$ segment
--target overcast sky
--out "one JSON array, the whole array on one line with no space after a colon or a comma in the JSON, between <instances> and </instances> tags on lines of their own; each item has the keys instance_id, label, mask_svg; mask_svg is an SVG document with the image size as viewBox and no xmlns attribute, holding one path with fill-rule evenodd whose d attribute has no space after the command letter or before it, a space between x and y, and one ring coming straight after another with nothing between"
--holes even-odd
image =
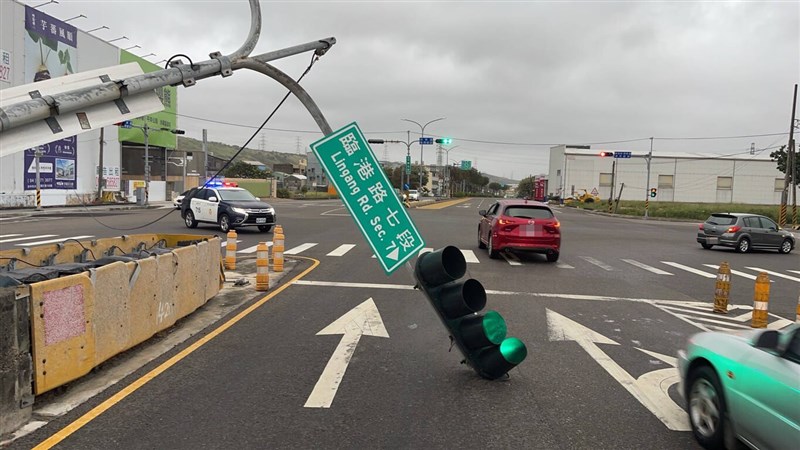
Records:
<instances>
[{"instance_id":1,"label":"overcast sky","mask_svg":"<svg viewBox=\"0 0 800 450\"><path fill-rule=\"evenodd\" d=\"M313 66L301 83L314 98L334 130L355 120L368 137L405 140L407 131L417 140L421 128L400 119L407 118L422 123L445 116L425 129L425 135L453 137L449 161L470 160L480 171L516 179L547 172L550 144L592 144L592 148L646 153L654 136L654 154L677 151L748 155L751 143L761 150L787 143L788 135L700 140L673 139L788 133L793 86L800 78L800 2L420 2L262 1L263 28L254 55L332 36L338 43ZM84 31L104 25L110 28L92 33L106 40L128 36L114 43L139 55L156 53L146 59L157 62L180 52L202 62L215 50L229 55L245 41L251 19L247 0L207 1L60 0L39 9L62 20L82 14L88 17L69 21ZM192 88L179 88L178 125L192 137L201 139L201 129L208 129L209 140L241 146L286 93L282 86L266 76L241 69L231 77L201 80ZM303 152L322 135L301 103L293 99L286 102L263 131L265 149L286 152ZM274 65L296 79L310 63L310 53L275 61ZM407 150L405 144L373 145L379 159L402 160ZM435 146L425 146L424 162L436 163ZM419 161L419 145L412 146L412 158ZM261 148L261 135L248 146ZM24 0L33 7L47 0Z\"/></svg>"}]
</instances>

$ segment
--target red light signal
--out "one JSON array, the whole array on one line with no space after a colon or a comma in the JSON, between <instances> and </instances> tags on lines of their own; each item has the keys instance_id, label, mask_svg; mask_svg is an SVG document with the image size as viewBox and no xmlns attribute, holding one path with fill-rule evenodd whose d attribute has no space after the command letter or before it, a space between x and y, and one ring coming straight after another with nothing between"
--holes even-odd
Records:
<instances>
[{"instance_id":1,"label":"red light signal","mask_svg":"<svg viewBox=\"0 0 800 450\"><path fill-rule=\"evenodd\" d=\"M600 158L601 157L612 157L614 156L614 152L607 151L603 151L599 153Z\"/></svg>"}]
</instances>

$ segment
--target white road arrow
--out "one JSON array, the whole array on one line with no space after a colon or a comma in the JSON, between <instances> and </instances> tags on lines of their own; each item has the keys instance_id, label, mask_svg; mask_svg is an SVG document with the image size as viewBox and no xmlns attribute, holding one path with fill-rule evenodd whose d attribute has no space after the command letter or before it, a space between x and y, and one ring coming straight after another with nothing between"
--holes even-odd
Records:
<instances>
[{"instance_id":1,"label":"white road arrow","mask_svg":"<svg viewBox=\"0 0 800 450\"><path fill-rule=\"evenodd\" d=\"M373 299L369 298L320 331L316 335L324 335L343 334L341 341L335 350L304 406L308 408L329 408L334 398L358 343L362 335L367 335L381 337L389 337Z\"/></svg>"},{"instance_id":2,"label":"white road arrow","mask_svg":"<svg viewBox=\"0 0 800 450\"><path fill-rule=\"evenodd\" d=\"M644 374L636 380L616 362L603 351L597 344L620 345L614 341L568 318L548 309L547 314L549 337L550 341L562 341L571 340L576 342L610 374L617 381L671 430L678 431L690 431L691 429L686 412L674 402L667 392L670 386L679 381L679 376L675 367L675 358L665 355L640 349L644 353L657 358L673 366L673 368L656 370Z\"/></svg>"}]
</instances>

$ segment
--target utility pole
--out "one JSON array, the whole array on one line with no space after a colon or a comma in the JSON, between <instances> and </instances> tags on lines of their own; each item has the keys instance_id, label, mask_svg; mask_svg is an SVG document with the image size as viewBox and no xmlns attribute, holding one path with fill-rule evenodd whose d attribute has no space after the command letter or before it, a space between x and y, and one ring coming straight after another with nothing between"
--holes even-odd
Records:
<instances>
[{"instance_id":1,"label":"utility pole","mask_svg":"<svg viewBox=\"0 0 800 450\"><path fill-rule=\"evenodd\" d=\"M781 202L779 218L779 226L784 227L786 224L786 212L788 200L788 192L790 180L794 181L792 186L796 186L796 181L792 175L794 175L794 127L796 110L797 92L797 84L795 84L792 105L792 111L789 134L789 141L787 147L785 170L784 187L781 196ZM793 214L793 225L796 221L796 208ZM794 193L793 197L797 196Z\"/></svg>"},{"instance_id":2,"label":"utility pole","mask_svg":"<svg viewBox=\"0 0 800 450\"><path fill-rule=\"evenodd\" d=\"M100 202L102 198L102 190L104 181L103 178L103 171L104 159L103 161L104 153L104 127L100 127L99 150L98 178L97 197L97 201Z\"/></svg>"},{"instance_id":3,"label":"utility pole","mask_svg":"<svg viewBox=\"0 0 800 450\"><path fill-rule=\"evenodd\" d=\"M40 173L40 159L43 154L41 146L37 146L34 153L35 159L35 169L36 199L36 211L42 211L41 200L41 196Z\"/></svg>"},{"instance_id":4,"label":"utility pole","mask_svg":"<svg viewBox=\"0 0 800 450\"><path fill-rule=\"evenodd\" d=\"M646 157L647 170L647 174L645 192L646 196L645 203L644 219L648 218L649 197L650 183L650 176L651 162L653 147L653 137L650 137L650 149L648 154Z\"/></svg>"},{"instance_id":5,"label":"utility pole","mask_svg":"<svg viewBox=\"0 0 800 450\"><path fill-rule=\"evenodd\" d=\"M149 195L150 173L149 146L149 126L146 121L142 129L144 134L145 156L145 164L144 168L145 182L145 197L144 206L149 206Z\"/></svg>"},{"instance_id":6,"label":"utility pole","mask_svg":"<svg viewBox=\"0 0 800 450\"><path fill-rule=\"evenodd\" d=\"M205 186L208 180L207 179L208 156L207 149L207 129L202 129L202 137L203 163L202 181L203 180L202 186Z\"/></svg>"}]
</instances>

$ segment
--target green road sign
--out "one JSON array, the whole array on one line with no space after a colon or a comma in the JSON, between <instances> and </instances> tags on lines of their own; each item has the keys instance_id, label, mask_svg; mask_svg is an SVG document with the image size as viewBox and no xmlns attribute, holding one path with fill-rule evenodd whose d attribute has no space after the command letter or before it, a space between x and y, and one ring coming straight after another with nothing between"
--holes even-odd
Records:
<instances>
[{"instance_id":1,"label":"green road sign","mask_svg":"<svg viewBox=\"0 0 800 450\"><path fill-rule=\"evenodd\" d=\"M470 170L471 168L471 161L467 160L462 160L461 163L461 170Z\"/></svg>"},{"instance_id":2,"label":"green road sign","mask_svg":"<svg viewBox=\"0 0 800 450\"><path fill-rule=\"evenodd\" d=\"M411 159L410 155L407 155L406 160L405 172L406 174L410 174L411 172Z\"/></svg>"},{"instance_id":3,"label":"green road sign","mask_svg":"<svg viewBox=\"0 0 800 450\"><path fill-rule=\"evenodd\" d=\"M354 122L311 144L312 149L340 196L386 273L390 274L424 247L424 241L394 191L390 182L358 126Z\"/></svg>"}]
</instances>

